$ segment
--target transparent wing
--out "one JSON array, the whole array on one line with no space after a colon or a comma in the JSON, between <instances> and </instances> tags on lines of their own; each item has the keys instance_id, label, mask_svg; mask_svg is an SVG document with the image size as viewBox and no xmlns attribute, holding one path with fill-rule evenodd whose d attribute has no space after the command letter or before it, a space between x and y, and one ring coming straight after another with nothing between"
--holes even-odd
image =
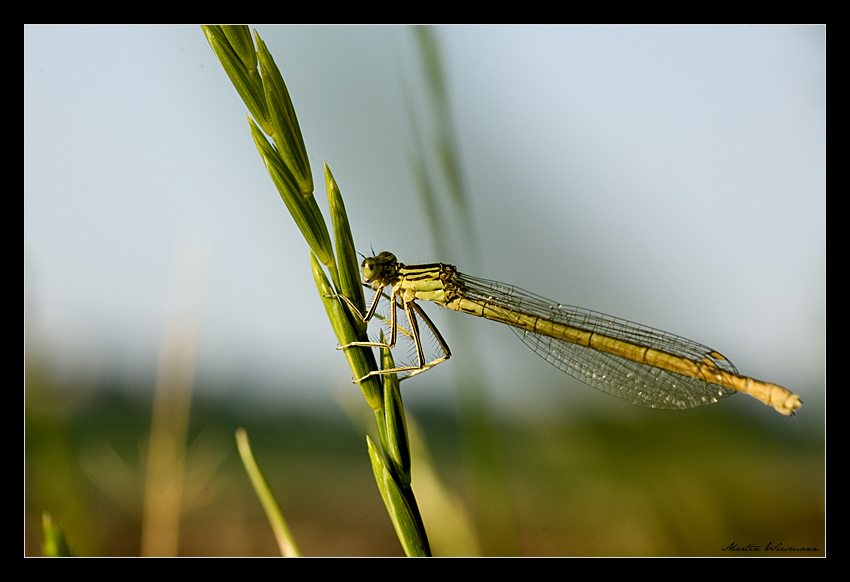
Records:
<instances>
[{"instance_id":1,"label":"transparent wing","mask_svg":"<svg viewBox=\"0 0 850 582\"><path fill-rule=\"evenodd\" d=\"M714 385L699 379L687 377L559 339L529 332L517 327L511 327L515 334L529 347L544 359L571 376L597 389L635 404L662 409L687 409L712 403L736 393L734 390ZM709 362L721 370L737 374L735 366L723 356L708 347L679 336L646 326L578 307L561 305L518 288L493 281L458 274L468 298L514 311L536 316L638 345L647 347L696 362Z\"/></svg>"}]
</instances>

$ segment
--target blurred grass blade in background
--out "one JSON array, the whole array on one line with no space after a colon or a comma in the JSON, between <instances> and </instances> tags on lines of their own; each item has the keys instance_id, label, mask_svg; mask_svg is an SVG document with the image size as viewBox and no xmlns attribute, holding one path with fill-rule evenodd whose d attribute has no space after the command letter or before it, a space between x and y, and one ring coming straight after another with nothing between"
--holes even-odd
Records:
<instances>
[{"instance_id":1,"label":"blurred grass blade in background","mask_svg":"<svg viewBox=\"0 0 850 582\"><path fill-rule=\"evenodd\" d=\"M44 512L42 517L43 535L42 555L45 557L77 557L76 551L70 547L61 528L53 521L52 517L48 512Z\"/></svg>"},{"instance_id":2,"label":"blurred grass blade in background","mask_svg":"<svg viewBox=\"0 0 850 582\"><path fill-rule=\"evenodd\" d=\"M255 457L245 430L241 428L236 431L237 447L244 466L256 493L262 504L279 546L282 557L300 557L301 554L280 509L279 505L273 494L265 476Z\"/></svg>"}]
</instances>

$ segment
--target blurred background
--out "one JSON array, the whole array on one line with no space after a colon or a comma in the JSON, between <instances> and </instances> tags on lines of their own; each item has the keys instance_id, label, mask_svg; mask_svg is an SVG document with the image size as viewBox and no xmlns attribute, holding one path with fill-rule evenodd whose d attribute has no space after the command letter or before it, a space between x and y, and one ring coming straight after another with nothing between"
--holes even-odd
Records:
<instances>
[{"instance_id":1,"label":"blurred background","mask_svg":"<svg viewBox=\"0 0 850 582\"><path fill-rule=\"evenodd\" d=\"M671 412L638 408L586 387L549 366L498 325L425 306L453 349L453 360L401 385L422 456L414 464L413 482L436 555L731 555L730 544L759 546L761 555L823 555L825 539L825 28L821 26L646 27L552 26L347 27L259 26L260 32L288 85L312 163L317 200L326 209L322 165L326 161L342 191L359 252L391 250L405 263L449 261L468 274L511 283L558 301L620 316L700 341L727 355L744 374L787 386L806 403L791 420L743 395L697 411ZM402 554L374 483L363 437L373 419L337 346L310 273L308 248L274 188L251 139L243 105L198 26L25 26L24 64L25 553L40 556L42 514L49 511L81 555L276 555L275 541L235 453L233 430L244 425L305 555L398 555ZM462 192L466 211L440 198L441 228L435 228L422 194L428 184L435 193ZM768 552L767 543L812 551ZM178 448L156 448L158 433Z\"/></svg>"}]
</instances>

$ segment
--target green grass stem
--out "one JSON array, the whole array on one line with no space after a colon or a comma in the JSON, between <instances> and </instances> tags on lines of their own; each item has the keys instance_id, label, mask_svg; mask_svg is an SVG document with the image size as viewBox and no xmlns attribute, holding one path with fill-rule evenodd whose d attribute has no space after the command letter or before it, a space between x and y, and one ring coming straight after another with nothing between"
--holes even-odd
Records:
<instances>
[{"instance_id":1,"label":"green grass stem","mask_svg":"<svg viewBox=\"0 0 850 582\"><path fill-rule=\"evenodd\" d=\"M256 51L246 26L202 26L204 33L227 74L249 111L249 128L264 164L285 205L309 246L312 272L324 308L340 345L367 340L366 327L338 297L344 294L362 313L366 310L355 244L340 190L328 166L324 165L326 186L333 227L333 245L326 225L313 194L313 181L305 145L291 97L281 74L265 44L255 31ZM379 489L406 554L412 556L430 555L430 548L418 507L410 485L410 459L403 408L396 378L372 376L359 384L364 396L375 414L382 445L383 456L368 439L368 450ZM285 523L247 444L247 436L238 437L243 459L280 543ZM371 348L355 347L343 350L355 378L361 378L379 369Z\"/></svg>"}]
</instances>

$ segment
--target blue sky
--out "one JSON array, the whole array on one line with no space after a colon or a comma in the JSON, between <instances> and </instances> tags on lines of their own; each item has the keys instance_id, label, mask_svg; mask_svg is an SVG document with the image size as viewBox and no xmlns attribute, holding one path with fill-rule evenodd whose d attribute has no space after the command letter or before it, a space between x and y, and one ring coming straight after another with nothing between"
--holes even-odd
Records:
<instances>
[{"instance_id":1,"label":"blue sky","mask_svg":"<svg viewBox=\"0 0 850 582\"><path fill-rule=\"evenodd\" d=\"M436 257L408 162L413 143L406 108L420 77L411 32L405 27L276 27L258 26L288 85L312 162L320 207L325 208L322 163L327 161L344 195L359 250L393 250L403 262L456 262L465 273L512 283L565 304L581 305L683 335L719 349L745 373L800 391L806 403L821 401L825 371L825 27L728 27L458 26L437 29L466 186L474 216L477 252ZM310 277L307 247L279 199L252 143L243 106L197 26L27 26L25 31L24 288L26 349L45 358L60 385L71 377L124 379L128 385L153 373L166 325L175 314L197 324L198 378L225 394L320 400L351 389L349 370L336 345ZM606 398L580 386L552 386L571 382L490 322L470 322L469 332L483 348L485 374L496 400L508 407L522 405L527 388L543 403L564 404L566 391L604 406ZM449 399L452 361L406 384L406 398ZM449 315L430 308L441 328Z\"/></svg>"}]
</instances>

